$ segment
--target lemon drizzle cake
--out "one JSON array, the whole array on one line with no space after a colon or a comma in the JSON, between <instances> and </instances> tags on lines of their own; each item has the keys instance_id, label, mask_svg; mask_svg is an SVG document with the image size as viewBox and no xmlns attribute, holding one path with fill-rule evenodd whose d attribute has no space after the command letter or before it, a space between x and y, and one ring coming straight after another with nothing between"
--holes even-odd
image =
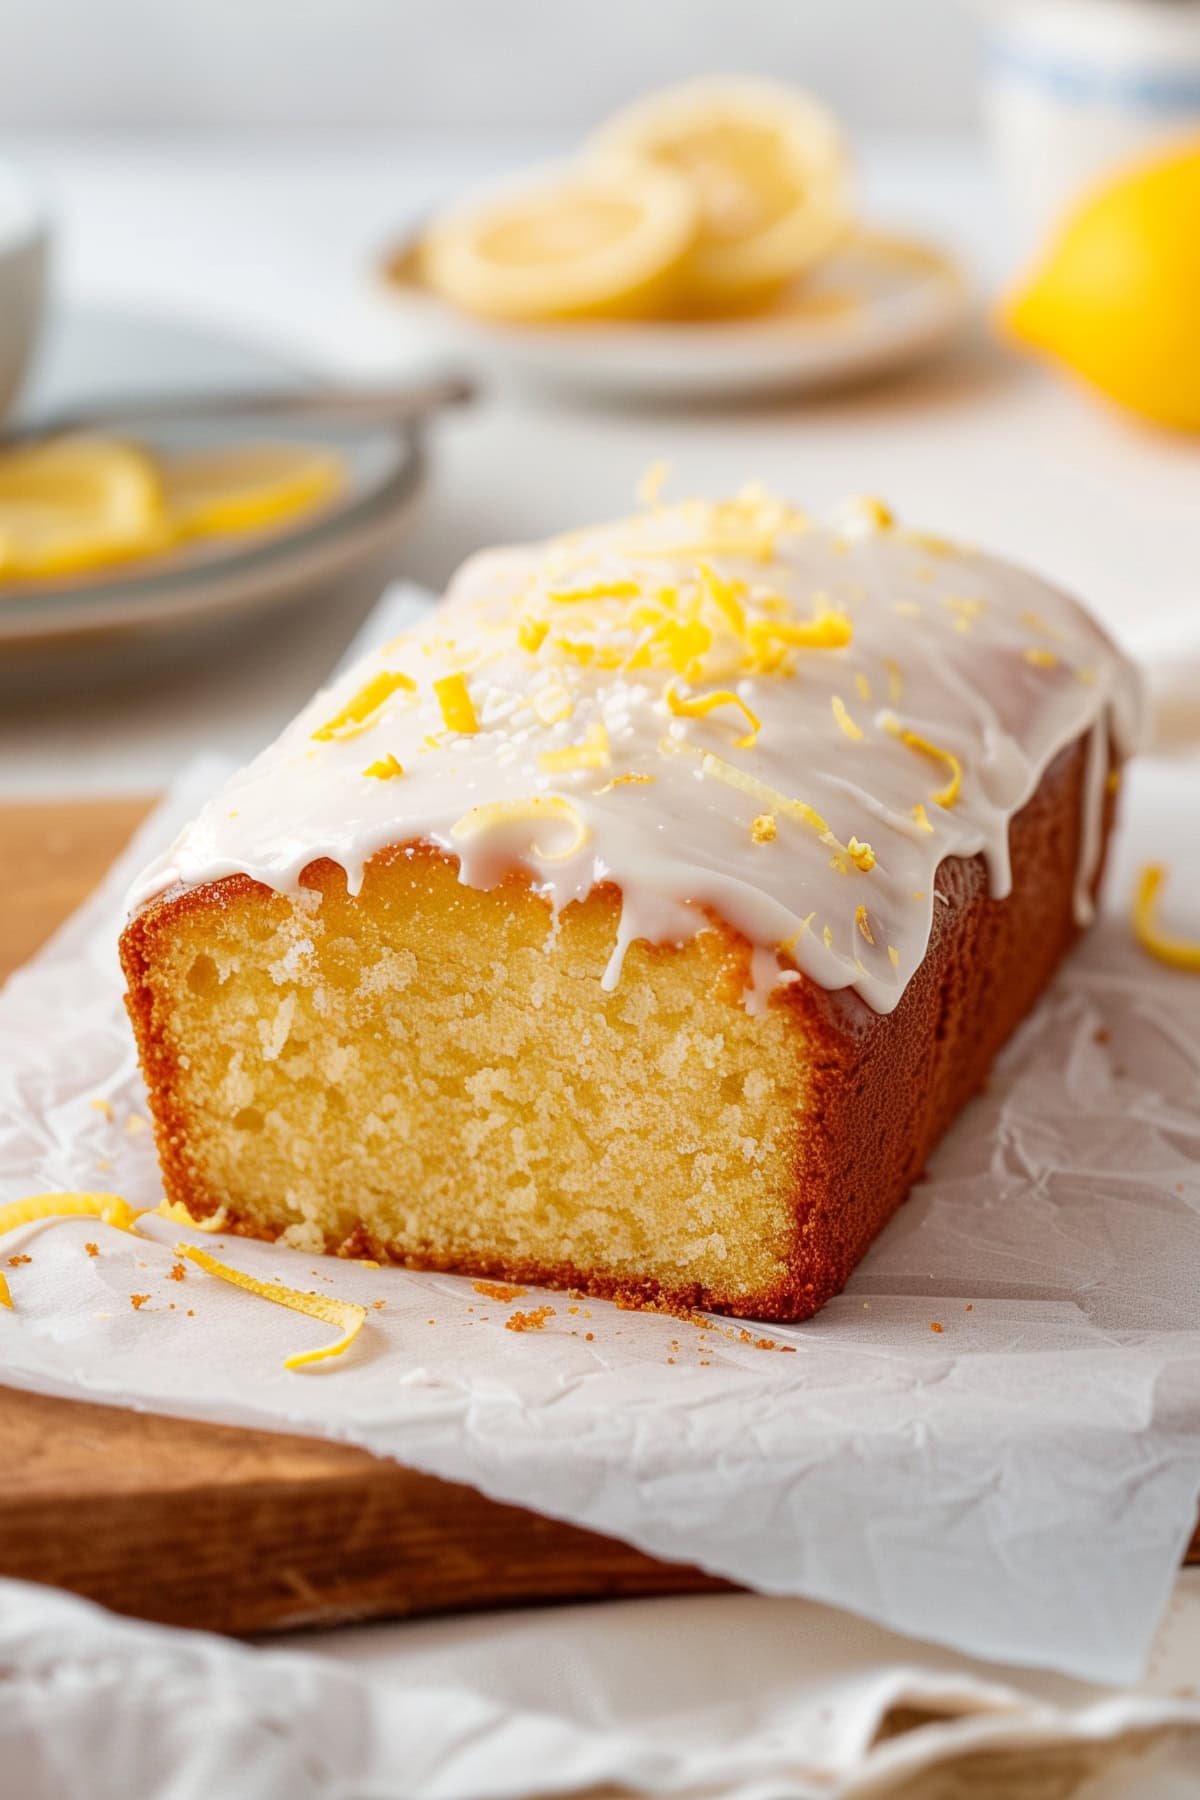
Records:
<instances>
[{"instance_id":1,"label":"lemon drizzle cake","mask_svg":"<svg viewBox=\"0 0 1200 1800\"><path fill-rule=\"evenodd\" d=\"M633 519L469 561L426 630L393 641L316 698L270 748L230 782L136 886L121 949L169 1198L285 1243L775 1318L806 1317L842 1284L1089 915L1112 810L1116 766L1137 733L1134 673L1078 605L1029 573L894 524L880 504L863 501L826 527L756 489L727 502L653 505Z\"/></svg>"}]
</instances>

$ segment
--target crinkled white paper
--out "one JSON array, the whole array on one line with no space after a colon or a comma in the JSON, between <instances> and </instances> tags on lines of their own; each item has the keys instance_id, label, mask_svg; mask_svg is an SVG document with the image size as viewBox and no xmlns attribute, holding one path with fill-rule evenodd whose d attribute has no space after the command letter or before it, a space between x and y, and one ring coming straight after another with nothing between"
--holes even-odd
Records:
<instances>
[{"instance_id":1,"label":"crinkled white paper","mask_svg":"<svg viewBox=\"0 0 1200 1800\"><path fill-rule=\"evenodd\" d=\"M1195 814L1196 769L1144 766L1127 785L1128 826L1110 890L1122 904L1095 928L841 1297L803 1327L756 1329L790 1351L758 1348L718 1321L710 1330L547 1292L519 1303L554 1307L542 1331L507 1331L506 1308L457 1278L361 1267L250 1242L186 1234L253 1273L373 1304L359 1344L341 1361L289 1374L281 1360L328 1330L201 1274L169 1279L179 1228L149 1220L142 1240L81 1220L11 1235L3 1249L33 1258L8 1272L16 1310L0 1313L0 1371L12 1386L339 1438L771 1592L811 1596L971 1654L1120 1683L1137 1676L1195 1518L1200 1470L1200 982L1154 965L1130 943L1124 909L1135 862L1170 846L1181 929L1200 889L1200 847L1187 845L1179 822ZM212 769L187 779L97 895L0 997L0 1200L54 1188L115 1188L136 1206L154 1206L160 1193L145 1107L122 1005L115 951L124 887L135 866L172 833L216 777Z\"/></svg>"}]
</instances>

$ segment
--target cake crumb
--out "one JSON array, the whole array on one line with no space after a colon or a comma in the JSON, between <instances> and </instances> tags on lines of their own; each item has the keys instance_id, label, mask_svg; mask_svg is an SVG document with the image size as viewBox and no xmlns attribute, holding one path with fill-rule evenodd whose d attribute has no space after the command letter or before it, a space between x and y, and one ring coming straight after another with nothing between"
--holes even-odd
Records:
<instances>
[{"instance_id":1,"label":"cake crumb","mask_svg":"<svg viewBox=\"0 0 1200 1800\"><path fill-rule=\"evenodd\" d=\"M973 1311L973 1303L967 1303L965 1307L965 1311L969 1313Z\"/></svg>"},{"instance_id":2,"label":"cake crumb","mask_svg":"<svg viewBox=\"0 0 1200 1800\"><path fill-rule=\"evenodd\" d=\"M547 1318L555 1316L555 1308L546 1304L528 1312L516 1311L505 1320L505 1329L521 1332L544 1329Z\"/></svg>"},{"instance_id":3,"label":"cake crumb","mask_svg":"<svg viewBox=\"0 0 1200 1800\"><path fill-rule=\"evenodd\" d=\"M190 1318L195 1316L194 1309L190 1308L187 1311L187 1316Z\"/></svg>"},{"instance_id":4,"label":"cake crumb","mask_svg":"<svg viewBox=\"0 0 1200 1800\"><path fill-rule=\"evenodd\" d=\"M585 1341L589 1342L594 1341L594 1334L590 1331L585 1334Z\"/></svg>"},{"instance_id":5,"label":"cake crumb","mask_svg":"<svg viewBox=\"0 0 1200 1800\"><path fill-rule=\"evenodd\" d=\"M87 1255L92 1258L99 1256L99 1245L91 1241L85 1243L84 1247Z\"/></svg>"},{"instance_id":6,"label":"cake crumb","mask_svg":"<svg viewBox=\"0 0 1200 1800\"><path fill-rule=\"evenodd\" d=\"M173 1264L168 1272L169 1278L174 1281L179 1282L183 1281L186 1277L185 1265L182 1261L178 1261Z\"/></svg>"},{"instance_id":7,"label":"cake crumb","mask_svg":"<svg viewBox=\"0 0 1200 1800\"><path fill-rule=\"evenodd\" d=\"M386 1305L386 1299L377 1299L371 1302L371 1305L374 1310L382 1310Z\"/></svg>"},{"instance_id":8,"label":"cake crumb","mask_svg":"<svg viewBox=\"0 0 1200 1800\"><path fill-rule=\"evenodd\" d=\"M130 1294L130 1302L134 1310L140 1310L151 1298L151 1294L135 1294Z\"/></svg>"},{"instance_id":9,"label":"cake crumb","mask_svg":"<svg viewBox=\"0 0 1200 1800\"><path fill-rule=\"evenodd\" d=\"M527 1295L529 1289L515 1284L478 1280L472 1282L473 1291L487 1298L504 1303L510 1303Z\"/></svg>"},{"instance_id":10,"label":"cake crumb","mask_svg":"<svg viewBox=\"0 0 1200 1800\"><path fill-rule=\"evenodd\" d=\"M30 1264L32 1260L31 1256L27 1254L21 1253L9 1257L8 1262L8 1266L15 1269L17 1267Z\"/></svg>"},{"instance_id":11,"label":"cake crumb","mask_svg":"<svg viewBox=\"0 0 1200 1800\"><path fill-rule=\"evenodd\" d=\"M944 1325L939 1321L935 1320L930 1322L929 1330L940 1335L944 1330Z\"/></svg>"},{"instance_id":12,"label":"cake crumb","mask_svg":"<svg viewBox=\"0 0 1200 1800\"><path fill-rule=\"evenodd\" d=\"M1093 1041L1098 1045L1106 1045L1112 1041L1112 1036L1111 1031L1104 1027L1100 1027L1093 1033Z\"/></svg>"}]
</instances>

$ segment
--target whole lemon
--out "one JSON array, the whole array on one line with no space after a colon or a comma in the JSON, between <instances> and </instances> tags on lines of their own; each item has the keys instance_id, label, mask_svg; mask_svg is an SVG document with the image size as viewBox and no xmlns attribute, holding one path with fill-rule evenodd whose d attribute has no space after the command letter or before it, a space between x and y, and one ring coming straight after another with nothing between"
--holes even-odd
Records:
<instances>
[{"instance_id":1,"label":"whole lemon","mask_svg":"<svg viewBox=\"0 0 1200 1800\"><path fill-rule=\"evenodd\" d=\"M1200 141L1196 141L1125 172L1096 191L1064 223L1028 284L1005 302L1002 317L1017 338L1056 357L1117 402L1146 417L1169 426L1200 431Z\"/></svg>"}]
</instances>

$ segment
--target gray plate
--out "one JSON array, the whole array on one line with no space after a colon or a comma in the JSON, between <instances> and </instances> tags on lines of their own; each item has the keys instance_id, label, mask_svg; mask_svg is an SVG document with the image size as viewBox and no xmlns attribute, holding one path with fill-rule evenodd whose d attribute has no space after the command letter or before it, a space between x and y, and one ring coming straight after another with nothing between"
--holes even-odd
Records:
<instances>
[{"instance_id":1,"label":"gray plate","mask_svg":"<svg viewBox=\"0 0 1200 1800\"><path fill-rule=\"evenodd\" d=\"M201 622L251 614L303 597L321 583L351 571L395 539L406 520L423 478L423 455L414 429L347 426L314 430L247 418L194 425L184 420L137 434L154 448L183 449L252 438L290 438L336 449L346 458L348 485L332 505L295 523L231 539L201 540L167 556L111 567L83 577L0 585L0 662L10 671L30 658L41 664L47 651L148 633L160 638L178 631L183 645ZM53 321L22 416L119 396L312 385L313 379L273 354L172 322L123 314L68 314Z\"/></svg>"}]
</instances>

